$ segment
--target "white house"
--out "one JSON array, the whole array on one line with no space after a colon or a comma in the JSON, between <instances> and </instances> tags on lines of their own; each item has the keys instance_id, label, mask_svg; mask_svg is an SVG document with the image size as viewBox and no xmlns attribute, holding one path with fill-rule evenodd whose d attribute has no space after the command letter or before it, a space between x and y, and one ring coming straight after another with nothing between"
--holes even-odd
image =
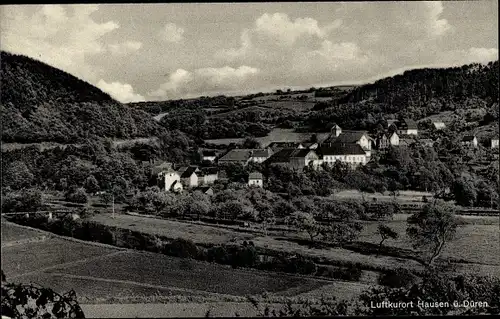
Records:
<instances>
[{"instance_id":1,"label":"white house","mask_svg":"<svg viewBox=\"0 0 500 319\"><path fill-rule=\"evenodd\" d=\"M187 167L184 167L180 169L179 168L180 177L181 181L184 186L189 188L196 187L199 185L199 180L198 175L201 171L195 166L191 166Z\"/></svg>"},{"instance_id":2,"label":"white house","mask_svg":"<svg viewBox=\"0 0 500 319\"><path fill-rule=\"evenodd\" d=\"M201 170L201 174L200 174L203 179L202 181L204 185L206 185L213 184L218 178L218 169L215 167L209 167L207 168L202 168Z\"/></svg>"},{"instance_id":3,"label":"white house","mask_svg":"<svg viewBox=\"0 0 500 319\"><path fill-rule=\"evenodd\" d=\"M402 120L397 122L398 134L401 135L418 135L418 128L417 124L414 120L406 118Z\"/></svg>"},{"instance_id":4,"label":"white house","mask_svg":"<svg viewBox=\"0 0 500 319\"><path fill-rule=\"evenodd\" d=\"M491 141L491 148L493 149L495 148L499 148L499 139L497 138L492 138Z\"/></svg>"},{"instance_id":5,"label":"white house","mask_svg":"<svg viewBox=\"0 0 500 319\"><path fill-rule=\"evenodd\" d=\"M433 121L433 125L436 130L441 130L445 128L446 128L446 126L444 122L439 121L435 121L434 123Z\"/></svg>"},{"instance_id":6,"label":"white house","mask_svg":"<svg viewBox=\"0 0 500 319\"><path fill-rule=\"evenodd\" d=\"M202 159L203 161L207 161L214 162L216 158L216 154L215 151L206 150L202 152Z\"/></svg>"},{"instance_id":7,"label":"white house","mask_svg":"<svg viewBox=\"0 0 500 319\"><path fill-rule=\"evenodd\" d=\"M253 172L249 174L248 183L249 186L252 186L263 187L263 177L261 173L257 172Z\"/></svg>"},{"instance_id":8,"label":"white house","mask_svg":"<svg viewBox=\"0 0 500 319\"><path fill-rule=\"evenodd\" d=\"M461 143L463 146L470 147L477 147L478 143L477 138L474 136L464 136L462 139Z\"/></svg>"},{"instance_id":9,"label":"white house","mask_svg":"<svg viewBox=\"0 0 500 319\"><path fill-rule=\"evenodd\" d=\"M183 187L181 183L181 178L180 174L172 170L168 171L166 171L161 174L162 179L163 177L164 183L164 190L168 192L170 191L174 191L179 192L177 191L182 191Z\"/></svg>"},{"instance_id":10,"label":"white house","mask_svg":"<svg viewBox=\"0 0 500 319\"><path fill-rule=\"evenodd\" d=\"M329 146L322 146L317 149L318 154L320 154L322 159L322 163L328 165L334 165L338 161L342 162L347 163L354 167L361 165L365 165L368 161L368 157L362 147L358 144L346 144L336 143Z\"/></svg>"}]
</instances>

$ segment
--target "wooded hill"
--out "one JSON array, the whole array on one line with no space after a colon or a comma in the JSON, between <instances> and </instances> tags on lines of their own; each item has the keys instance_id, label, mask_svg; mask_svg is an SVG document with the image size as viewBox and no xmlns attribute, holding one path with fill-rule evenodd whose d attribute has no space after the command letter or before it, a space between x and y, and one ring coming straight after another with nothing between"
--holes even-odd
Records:
<instances>
[{"instance_id":1,"label":"wooded hill","mask_svg":"<svg viewBox=\"0 0 500 319\"><path fill-rule=\"evenodd\" d=\"M149 114L135 108L131 108L116 101L107 94L70 74L31 58L2 51L1 56L1 82L2 142L18 142L23 143L49 141L64 143L72 143L88 137L126 138L151 136L162 130Z\"/></svg>"}]
</instances>

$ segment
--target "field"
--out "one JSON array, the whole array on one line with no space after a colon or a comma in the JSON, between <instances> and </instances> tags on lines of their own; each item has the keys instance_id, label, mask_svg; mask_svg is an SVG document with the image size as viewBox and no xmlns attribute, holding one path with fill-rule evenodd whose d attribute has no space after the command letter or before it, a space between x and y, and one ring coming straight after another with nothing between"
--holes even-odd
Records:
<instances>
[{"instance_id":1,"label":"field","mask_svg":"<svg viewBox=\"0 0 500 319\"><path fill-rule=\"evenodd\" d=\"M207 306L214 302L232 302L233 306L240 301L239 308L246 307L246 295L259 295L265 292L276 302L283 302L284 297L292 297L306 293L319 295L326 294L342 297L339 293L349 289L351 283L346 283L285 274L281 274L252 270L233 269L228 266L172 257L151 253L117 249L100 245L58 238L52 238L47 234L48 239L40 242L23 244L2 249L2 269L6 274L7 280L27 284L32 283L51 288L60 293L74 289L81 303L87 304L134 303L176 303L183 302L194 310L202 303ZM26 233L26 229L9 223L2 223L11 234L17 229L20 233ZM354 289L351 295L354 296L360 292ZM326 285L333 289L325 289Z\"/></svg>"},{"instance_id":2,"label":"field","mask_svg":"<svg viewBox=\"0 0 500 319\"><path fill-rule=\"evenodd\" d=\"M307 100L303 101L297 100L282 100L278 101L269 101L264 104L264 106L274 109L287 109L299 111L307 111L311 110L314 106L316 102L317 101L311 101Z\"/></svg>"},{"instance_id":3,"label":"field","mask_svg":"<svg viewBox=\"0 0 500 319\"><path fill-rule=\"evenodd\" d=\"M294 129L287 129L275 128L270 132L268 136L255 138L260 142L264 148L272 142L302 142L310 138L314 133L299 133L294 131ZM229 138L225 139L213 139L205 140L206 144L207 143L222 145L227 145L231 143L242 143L245 138ZM326 138L329 133L317 133L318 139L322 139Z\"/></svg>"},{"instance_id":4,"label":"field","mask_svg":"<svg viewBox=\"0 0 500 319\"><path fill-rule=\"evenodd\" d=\"M2 222L1 227L1 234L2 246L5 246L11 243L14 243L18 241L22 241L30 239L35 239L43 235L44 233L37 230L36 229L19 227L19 226Z\"/></svg>"}]
</instances>

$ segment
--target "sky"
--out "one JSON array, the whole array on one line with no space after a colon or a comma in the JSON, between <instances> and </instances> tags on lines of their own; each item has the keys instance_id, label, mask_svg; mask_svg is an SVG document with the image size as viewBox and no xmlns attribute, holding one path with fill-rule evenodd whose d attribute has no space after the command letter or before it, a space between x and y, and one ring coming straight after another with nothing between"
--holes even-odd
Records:
<instances>
[{"instance_id":1,"label":"sky","mask_svg":"<svg viewBox=\"0 0 500 319\"><path fill-rule=\"evenodd\" d=\"M232 95L271 91L290 88L294 89L334 85L366 83L413 68L456 66L475 62L484 63L498 59L498 0L478 0L474 1L390 2L322 2L212 3L39 5L13 5L0 7L0 46L3 50L32 57L68 72L98 87L121 102L162 100L220 95Z\"/></svg>"}]
</instances>

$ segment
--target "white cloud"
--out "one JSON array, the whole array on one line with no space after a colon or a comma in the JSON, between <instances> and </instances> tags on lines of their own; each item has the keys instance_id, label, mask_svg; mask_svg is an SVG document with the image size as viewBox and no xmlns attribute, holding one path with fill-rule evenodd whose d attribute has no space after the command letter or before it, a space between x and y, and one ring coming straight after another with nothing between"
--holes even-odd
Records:
<instances>
[{"instance_id":1,"label":"white cloud","mask_svg":"<svg viewBox=\"0 0 500 319\"><path fill-rule=\"evenodd\" d=\"M424 2L428 9L428 18L427 23L428 21L429 30L431 34L436 36L440 36L444 34L452 28L446 19L440 19L440 15L441 15L444 9L441 1L427 1Z\"/></svg>"},{"instance_id":2,"label":"white cloud","mask_svg":"<svg viewBox=\"0 0 500 319\"><path fill-rule=\"evenodd\" d=\"M127 42L111 44L108 46L111 53L115 55L124 55L133 52L137 51L142 47L142 43L137 41L125 41Z\"/></svg>"},{"instance_id":3,"label":"white cloud","mask_svg":"<svg viewBox=\"0 0 500 319\"><path fill-rule=\"evenodd\" d=\"M96 23L90 15L99 9L99 5L74 5L70 6L52 5L44 5L32 12L32 7L22 6L6 6L2 7L1 26L2 31L0 41L2 49L16 53L27 55L64 70L76 76L95 83L96 77L96 71L86 63L86 57L104 52L106 49L102 41L103 36L119 28L118 22L112 21Z\"/></svg>"},{"instance_id":4,"label":"white cloud","mask_svg":"<svg viewBox=\"0 0 500 319\"><path fill-rule=\"evenodd\" d=\"M142 95L134 93L134 89L130 84L118 82L114 82L108 83L102 79L100 79L97 84L97 87L103 91L111 95L115 99L123 103L146 101Z\"/></svg>"},{"instance_id":5,"label":"white cloud","mask_svg":"<svg viewBox=\"0 0 500 319\"><path fill-rule=\"evenodd\" d=\"M244 65L237 68L227 66L219 68L200 68L191 72L183 69L179 69L169 75L168 81L164 83L156 90L148 94L154 98L177 98L182 96L191 95L191 96L202 95L208 92L218 92L229 91L241 88L248 80L252 80L253 76L259 73L258 69Z\"/></svg>"},{"instance_id":6,"label":"white cloud","mask_svg":"<svg viewBox=\"0 0 500 319\"><path fill-rule=\"evenodd\" d=\"M175 43L175 42L179 42L183 40L183 35L185 31L183 28L178 26L174 23L167 23L160 33L161 37L164 41Z\"/></svg>"}]
</instances>

